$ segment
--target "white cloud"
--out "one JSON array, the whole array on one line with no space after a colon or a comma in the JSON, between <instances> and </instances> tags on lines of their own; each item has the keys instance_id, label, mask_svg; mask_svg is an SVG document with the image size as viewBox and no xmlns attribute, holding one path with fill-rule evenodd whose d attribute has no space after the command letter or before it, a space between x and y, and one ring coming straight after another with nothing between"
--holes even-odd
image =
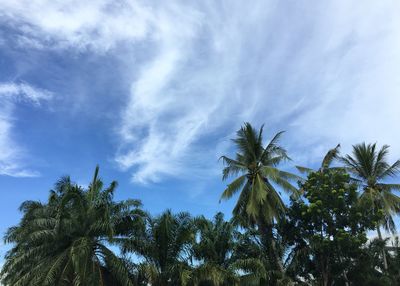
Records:
<instances>
[{"instance_id":1,"label":"white cloud","mask_svg":"<svg viewBox=\"0 0 400 286\"><path fill-rule=\"evenodd\" d=\"M53 94L45 90L36 88L24 83L19 84L5 82L7 83L0 83L0 151L0 175L5 175L17 177L34 177L39 175L38 172L27 169L24 160L26 157L26 152L24 148L14 140L12 133L14 125L14 112L17 102L25 101L38 106L42 101L49 100Z\"/></svg>"},{"instance_id":2,"label":"white cloud","mask_svg":"<svg viewBox=\"0 0 400 286\"><path fill-rule=\"evenodd\" d=\"M257 124L265 122L268 135L279 129L289 129L286 142L294 158L312 162L321 152L341 142L345 147L363 140L392 144L392 154L400 158L399 114L397 110L400 105L400 4L397 0L364 1L362 5L357 1L263 1L218 3L214 1L184 2L163 2L119 1L117 5L112 1L42 1L2 1L0 7L8 24L18 29L20 44L37 48L60 48L91 49L96 52L119 52L116 48L122 45L128 46L121 57L124 66L131 66L122 77L129 78L131 86L117 131L120 137L120 146L116 160L122 168L134 170L133 179L141 182L161 180L163 176L188 176L187 168L193 173L199 173L216 165L213 159L218 157L215 138L228 136L244 121L251 121Z\"/></svg>"},{"instance_id":3,"label":"white cloud","mask_svg":"<svg viewBox=\"0 0 400 286\"><path fill-rule=\"evenodd\" d=\"M40 105L40 102L44 100L48 100L52 98L52 93L46 90L33 87L31 85L24 83L17 84L13 83L0 83L0 96L8 99L12 101L27 100L37 105Z\"/></svg>"},{"instance_id":4,"label":"white cloud","mask_svg":"<svg viewBox=\"0 0 400 286\"><path fill-rule=\"evenodd\" d=\"M305 76L304 83L315 81L307 95L307 102L293 122L293 132L297 132L301 137L296 138L297 142L301 142L307 146L324 146L325 150L333 147L341 141L344 152L350 152L351 145L364 141L382 144L390 144L393 157L400 158L400 133L395 131L400 123L400 114L398 110L400 103L400 64L400 56L398 52L400 48L400 3L395 1L366 2L368 5L358 5L349 1L344 4L328 5L327 10L338 12L323 14L324 20L319 20L320 25L315 25L315 34L317 38L309 42L312 46L308 48L302 58L302 62L307 63L304 70L312 73ZM300 67L296 73L301 72Z\"/></svg>"},{"instance_id":5,"label":"white cloud","mask_svg":"<svg viewBox=\"0 0 400 286\"><path fill-rule=\"evenodd\" d=\"M199 6L193 9L201 14L201 25L191 20L170 15L170 21L193 31L176 35L165 32L165 37L173 42L173 46L165 46L161 40L157 45L161 50L150 65L143 67L138 79L134 83L127 111L124 115L123 133L129 140L136 134L139 138L130 143L133 150L118 158L124 167L137 166L134 179L141 181L154 179L154 174L180 175L187 168L193 170L193 160L204 169L216 163L212 159L218 155L210 151L216 146L208 146L201 151L207 159L198 158L195 144L216 129L229 134L245 120L267 124L267 134L271 135L270 127L279 124L280 128L290 125L288 136L294 157L304 153L309 161L313 161L339 142L346 146L364 140L393 144L392 153L400 158L400 135L393 131L400 123L400 116L397 110L400 105L399 87L400 61L400 32L399 9L393 9L394 2L377 3L369 2L357 10L354 3L342 2L332 2L326 5L320 4L309 10L300 5L291 7L271 1L266 6L259 2L255 6L229 5L222 7Z\"/></svg>"},{"instance_id":6,"label":"white cloud","mask_svg":"<svg viewBox=\"0 0 400 286\"><path fill-rule=\"evenodd\" d=\"M79 1L75 0L65 1L44 1L40 0L22 1L5 0L0 2L1 13L4 21L20 30L21 34L16 36L21 45L28 45L37 48L47 48L51 47L64 48L92 49L101 52L114 48L117 43L127 40L141 39L146 36L149 27L148 22L152 18L151 9L136 1L106 1L102 0L92 1Z\"/></svg>"}]
</instances>

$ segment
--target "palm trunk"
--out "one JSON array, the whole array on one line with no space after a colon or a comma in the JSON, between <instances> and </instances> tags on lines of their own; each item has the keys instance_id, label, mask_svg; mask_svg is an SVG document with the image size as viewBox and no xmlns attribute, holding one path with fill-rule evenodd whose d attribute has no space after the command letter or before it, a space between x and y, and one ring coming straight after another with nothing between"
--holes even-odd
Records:
<instances>
[{"instance_id":1,"label":"palm trunk","mask_svg":"<svg viewBox=\"0 0 400 286\"><path fill-rule=\"evenodd\" d=\"M328 271L324 269L324 272L323 270L321 274L322 278L322 284L323 286L327 286L331 285L329 283L330 279L329 278L329 273L326 272Z\"/></svg>"},{"instance_id":2,"label":"palm trunk","mask_svg":"<svg viewBox=\"0 0 400 286\"><path fill-rule=\"evenodd\" d=\"M275 242L273 235L271 238L271 243L272 253L273 251L275 261L277 265L278 269L281 273L284 273L284 269L283 264L279 256L276 246L276 240Z\"/></svg>"},{"instance_id":3,"label":"palm trunk","mask_svg":"<svg viewBox=\"0 0 400 286\"><path fill-rule=\"evenodd\" d=\"M385 245L382 250L382 254L384 267L385 273L387 273L388 267L386 253L385 249L386 243L385 244ZM383 241L382 236L379 225L377 227L377 231L379 240Z\"/></svg>"},{"instance_id":4,"label":"palm trunk","mask_svg":"<svg viewBox=\"0 0 400 286\"><path fill-rule=\"evenodd\" d=\"M321 276L322 280L322 286L330 286L331 284L331 276L329 264L329 259L328 257L320 256L320 254L318 259L317 257L317 261L319 261L320 267Z\"/></svg>"},{"instance_id":5,"label":"palm trunk","mask_svg":"<svg viewBox=\"0 0 400 286\"><path fill-rule=\"evenodd\" d=\"M284 268L281 259L280 259L273 233L273 225L269 223L265 223L262 219L258 219L258 227L260 235L260 236L265 242L268 248L268 254L272 260L275 265L276 268L282 276L284 273Z\"/></svg>"},{"instance_id":6,"label":"palm trunk","mask_svg":"<svg viewBox=\"0 0 400 286\"><path fill-rule=\"evenodd\" d=\"M347 274L347 270L344 270L343 275L343 276L345 280L345 285L347 286L351 285L349 283L349 280ZM341 264L343 264L343 260L341 256L339 254L339 260Z\"/></svg>"}]
</instances>

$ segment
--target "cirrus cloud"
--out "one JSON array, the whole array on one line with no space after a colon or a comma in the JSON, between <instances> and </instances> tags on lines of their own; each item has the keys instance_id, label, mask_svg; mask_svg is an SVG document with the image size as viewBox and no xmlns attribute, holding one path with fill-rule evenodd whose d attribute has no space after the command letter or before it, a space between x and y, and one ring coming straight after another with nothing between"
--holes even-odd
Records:
<instances>
[{"instance_id":1,"label":"cirrus cloud","mask_svg":"<svg viewBox=\"0 0 400 286\"><path fill-rule=\"evenodd\" d=\"M8 82L2 83L0 81L0 163L0 175L4 175L16 177L34 177L39 175L38 172L26 168L27 163L23 163L26 158L26 152L23 146L14 140L12 133L14 126L15 117L14 112L16 106L18 102L25 101L36 106L40 106L41 102L50 100L52 98L53 94L49 91L37 88L25 83L18 83Z\"/></svg>"},{"instance_id":2,"label":"cirrus cloud","mask_svg":"<svg viewBox=\"0 0 400 286\"><path fill-rule=\"evenodd\" d=\"M400 3L392 0L364 1L362 5L357 1L264 1L219 3L214 1L187 2L183 1L114 1L104 0L84 2L80 1L6 1L0 3L4 24L16 30L16 41L24 47L38 49L83 50L117 56L124 67L122 76L130 87L125 95L119 121L115 130L119 139L115 160L120 167L133 173L133 179L138 182L158 181L167 176L186 177L188 168L193 173L214 172L215 158L227 149L225 142L217 138L227 138L244 121L252 121L256 125L265 122L270 133L279 129L289 129L286 142L294 158L312 164L324 151L340 142L346 147L364 140L392 144L394 156L400 157L400 136L397 131L400 119L397 109L400 104L399 93L400 53Z\"/></svg>"}]
</instances>

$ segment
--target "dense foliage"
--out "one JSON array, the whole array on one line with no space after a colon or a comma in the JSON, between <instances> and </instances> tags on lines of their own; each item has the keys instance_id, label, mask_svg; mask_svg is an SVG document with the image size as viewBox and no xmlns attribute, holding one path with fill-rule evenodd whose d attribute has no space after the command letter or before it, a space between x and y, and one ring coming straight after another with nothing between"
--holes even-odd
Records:
<instances>
[{"instance_id":1,"label":"dense foliage","mask_svg":"<svg viewBox=\"0 0 400 286\"><path fill-rule=\"evenodd\" d=\"M155 216L144 211L138 200L114 201L114 193L118 183L112 182L106 189L99 178L97 167L92 181L86 189L75 184L67 177L61 179L50 192L47 202L26 201L21 206L22 217L19 225L9 228L4 238L13 247L6 255L1 274L1 284L14 286L49 285L148 285L159 286L298 285L400 285L400 255L399 240L383 239L380 228L395 234L394 216L400 212L400 199L397 195L400 185L393 183L400 170L400 161L388 164L388 146L377 149L376 144L355 144L352 155L340 156L340 145L328 151L317 170L297 166L298 171L308 176L304 178L285 170L290 162L287 152L278 142L283 133L276 134L271 141L264 146L262 127L259 131L247 123L238 131L233 143L237 150L234 158L223 156L223 180L231 179L220 199L238 199L231 220L225 220L223 213L217 213L214 218L194 217L187 213L174 213L169 210ZM367 234L376 231L379 238L369 240ZM287 192L283 198L281 191Z\"/></svg>"},{"instance_id":2,"label":"dense foliage","mask_svg":"<svg viewBox=\"0 0 400 286\"><path fill-rule=\"evenodd\" d=\"M307 280L314 280L323 285L330 285L334 282L341 281L349 282L348 273L361 256L362 252L362 246L367 242L366 231L374 228L380 218L363 205L358 202L357 188L355 184L350 183L350 176L342 171L329 170L331 171L310 173L306 181L300 186L303 191L302 198L298 200L293 200L288 213L289 218L286 233L295 250L290 266L292 274Z\"/></svg>"},{"instance_id":3,"label":"dense foliage","mask_svg":"<svg viewBox=\"0 0 400 286\"><path fill-rule=\"evenodd\" d=\"M117 184L113 181L107 189L102 190L103 184L97 177L98 167L92 182L86 191L71 182L69 178L63 178L56 185L55 190L51 191L47 204L30 201L22 203L21 210L24 214L19 226L10 228L5 236L5 241L15 244L6 256L6 261L2 271L2 280L5 285L97 285L105 284L120 285L133 285L126 263L107 246L113 242L113 238L122 235L136 224L137 216L141 214L139 201L126 201L118 203L113 201L113 194Z\"/></svg>"}]
</instances>

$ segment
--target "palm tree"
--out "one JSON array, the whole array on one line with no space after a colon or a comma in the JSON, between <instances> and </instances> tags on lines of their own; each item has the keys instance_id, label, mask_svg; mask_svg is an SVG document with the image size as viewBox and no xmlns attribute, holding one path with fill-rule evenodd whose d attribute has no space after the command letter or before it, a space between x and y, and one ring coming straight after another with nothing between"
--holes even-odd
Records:
<instances>
[{"instance_id":1,"label":"palm tree","mask_svg":"<svg viewBox=\"0 0 400 286\"><path fill-rule=\"evenodd\" d=\"M185 285L191 280L191 268L188 263L191 251L190 249L194 239L194 231L193 220L189 214L184 212L173 215L169 209L155 218L148 216L147 226L144 232L140 235L135 235L126 240L121 242L123 253L133 253L144 259L138 266L139 277L144 277L143 282L145 286L149 283L154 286L181 285Z\"/></svg>"},{"instance_id":2,"label":"palm tree","mask_svg":"<svg viewBox=\"0 0 400 286\"><path fill-rule=\"evenodd\" d=\"M297 194L297 189L288 181L301 179L298 176L278 169L277 166L284 161L290 160L285 149L278 145L282 132L276 134L266 147L263 147L263 126L258 132L247 122L237 133L237 138L232 140L235 144L238 150L235 160L225 156L221 157L225 166L223 170L223 181L232 176L240 175L232 181L223 192L221 199L229 199L235 194L240 191L240 195L232 214L236 216L247 218L251 222L256 223L260 220L271 224L276 220L279 220L285 212L285 207L279 193L274 186L274 184L279 186L291 195Z\"/></svg>"},{"instance_id":3,"label":"palm tree","mask_svg":"<svg viewBox=\"0 0 400 286\"><path fill-rule=\"evenodd\" d=\"M393 219L393 215L400 213L400 197L392 192L400 190L400 184L384 183L386 179L395 177L400 171L400 160L395 161L391 166L387 160L389 150L389 146L385 145L379 150L377 150L376 144L369 144L361 143L353 146L352 155L347 155L341 159L348 171L356 177L359 181L362 192L360 198L362 202L368 204L373 212L381 212L383 216L381 225L388 231L395 232L395 225ZM385 251L381 250L384 262L384 270L388 268ZM380 229L380 225L377 225L377 231L379 239L382 240L382 235Z\"/></svg>"},{"instance_id":4,"label":"palm tree","mask_svg":"<svg viewBox=\"0 0 400 286\"><path fill-rule=\"evenodd\" d=\"M326 170L335 169L339 169L335 167L331 167L332 164L334 160L339 158L340 147L340 143L334 148L329 150L324 157L318 170L317 171L322 173L328 171ZM316 171L312 169L300 166L296 166L296 168L302 173L309 174Z\"/></svg>"},{"instance_id":5,"label":"palm tree","mask_svg":"<svg viewBox=\"0 0 400 286\"><path fill-rule=\"evenodd\" d=\"M225 166L223 170L223 181L232 176L236 177L227 187L220 198L224 199L228 199L240 191L239 197L233 211L234 216L243 226L253 225L257 225L258 230L271 247L269 255L275 256L275 261L279 270L283 273L283 267L277 251L273 235L274 223L283 218L286 209L280 195L275 186L279 186L290 195L297 195L297 189L289 182L292 180L299 180L299 177L291 173L277 169L280 163L290 160L285 149L279 145L279 140L283 132L278 132L264 148L263 143L263 127L258 131L253 128L249 123L245 123L237 133L237 137L231 141L233 141L237 149L235 160L225 156L221 157Z\"/></svg>"},{"instance_id":6,"label":"palm tree","mask_svg":"<svg viewBox=\"0 0 400 286\"><path fill-rule=\"evenodd\" d=\"M222 285L237 285L239 281L239 278L235 268L233 266L233 261L232 256L235 249L236 243L235 239L238 234L235 226L230 221L225 221L222 213L217 213L212 222L204 217L197 218L196 223L198 236L198 240L193 246L194 257L202 264L196 268L194 275L194 279L199 281L205 285L217 286Z\"/></svg>"},{"instance_id":7,"label":"palm tree","mask_svg":"<svg viewBox=\"0 0 400 286\"><path fill-rule=\"evenodd\" d=\"M274 257L272 256L265 255L265 253L269 253L270 249L269 241L263 240L256 229L247 229L239 233L237 239L237 244L232 258L234 267L244 274L240 278L240 285L286 285L284 286L292 285L292 281L286 273L286 269L282 271L275 268L275 264ZM281 236L276 237L277 241L277 250L281 258L287 248L287 244L283 240Z\"/></svg>"},{"instance_id":8,"label":"palm tree","mask_svg":"<svg viewBox=\"0 0 400 286\"><path fill-rule=\"evenodd\" d=\"M1 273L3 285L67 285L132 285L131 276L124 261L113 253L107 245L113 242L114 237L122 234L118 229L124 229L128 225L135 225L140 217L140 202L132 200L117 203L113 201L113 196L117 183L113 181L107 189L102 189L103 183L98 177L98 168L97 166L93 180L87 191L72 183L68 177L61 179L56 185L55 190L50 192L50 196L47 204L31 201L23 203L20 209L23 213L23 217L19 225L9 229L5 236L6 242L15 244L7 254L5 263Z\"/></svg>"}]
</instances>

